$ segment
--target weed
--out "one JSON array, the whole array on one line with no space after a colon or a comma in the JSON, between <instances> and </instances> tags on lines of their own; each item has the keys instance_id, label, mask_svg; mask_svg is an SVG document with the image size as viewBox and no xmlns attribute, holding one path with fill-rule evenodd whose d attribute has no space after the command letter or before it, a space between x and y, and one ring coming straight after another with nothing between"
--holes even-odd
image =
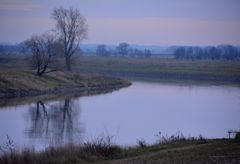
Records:
<instances>
[{"instance_id":1,"label":"weed","mask_svg":"<svg viewBox=\"0 0 240 164\"><path fill-rule=\"evenodd\" d=\"M113 137L111 136L109 136L105 137L101 136L91 142L87 142L83 144L83 151L87 153L93 154L99 156L110 158L112 158L118 154L122 153L121 152L121 148L113 143L112 141Z\"/></svg>"},{"instance_id":2,"label":"weed","mask_svg":"<svg viewBox=\"0 0 240 164\"><path fill-rule=\"evenodd\" d=\"M0 145L0 151L4 154L12 153L16 152L15 144L14 143L12 139L7 135L6 134L7 140L4 144Z\"/></svg>"},{"instance_id":3,"label":"weed","mask_svg":"<svg viewBox=\"0 0 240 164\"><path fill-rule=\"evenodd\" d=\"M166 133L166 135L162 135L162 134L160 131L159 133L154 136L157 137L157 144L163 145L166 144L180 143L183 142L191 142L196 141L200 144L207 143L207 139L206 139L201 135L200 135L197 137L188 137L188 138L184 136L181 132L177 132L177 133L170 136L169 137Z\"/></svg>"},{"instance_id":4,"label":"weed","mask_svg":"<svg viewBox=\"0 0 240 164\"><path fill-rule=\"evenodd\" d=\"M144 148L147 147L147 144L145 140L143 139L137 139L137 143L140 148Z\"/></svg>"}]
</instances>

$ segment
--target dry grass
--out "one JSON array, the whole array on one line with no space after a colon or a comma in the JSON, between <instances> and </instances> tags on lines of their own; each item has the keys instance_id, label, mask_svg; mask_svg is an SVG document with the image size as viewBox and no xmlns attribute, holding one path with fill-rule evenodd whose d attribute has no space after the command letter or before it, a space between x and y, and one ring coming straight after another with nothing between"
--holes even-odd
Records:
<instances>
[{"instance_id":1,"label":"dry grass","mask_svg":"<svg viewBox=\"0 0 240 164\"><path fill-rule=\"evenodd\" d=\"M10 98L11 97L29 96L54 93L55 94L63 92L66 93L70 89L72 93L75 90L79 92L81 91L96 90L102 90L103 92L107 89L115 89L130 85L130 82L118 78L102 77L104 76L85 74L73 73L69 72L59 71L49 73L42 76L41 77L36 75L32 71L12 69L0 69L0 97L8 94Z\"/></svg>"},{"instance_id":2,"label":"dry grass","mask_svg":"<svg viewBox=\"0 0 240 164\"><path fill-rule=\"evenodd\" d=\"M79 145L68 145L63 147L55 148L51 147L41 152L36 152L33 150L26 149L22 151L18 151L11 148L11 151L3 153L0 157L0 164L31 164L70 163L108 163L121 164L125 163L138 164L155 164L162 163L166 164L177 163L185 163L189 164L200 163L240 163L240 145L238 140L214 139L202 142L202 139L197 138L193 139L180 139L176 138L167 142L153 145L147 145L143 147L121 147L116 145L111 142L111 138L108 137L104 138L99 138L96 140Z\"/></svg>"}]
</instances>

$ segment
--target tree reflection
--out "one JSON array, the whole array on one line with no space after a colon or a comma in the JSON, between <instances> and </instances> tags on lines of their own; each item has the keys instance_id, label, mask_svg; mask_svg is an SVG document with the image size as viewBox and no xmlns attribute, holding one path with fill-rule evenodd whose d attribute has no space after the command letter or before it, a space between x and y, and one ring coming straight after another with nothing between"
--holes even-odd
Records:
<instances>
[{"instance_id":1,"label":"tree reflection","mask_svg":"<svg viewBox=\"0 0 240 164\"><path fill-rule=\"evenodd\" d=\"M30 120L32 121L32 125L28 132L30 138L39 138L43 136L44 135L48 134L48 130L49 120L48 114L44 103L40 101L38 101L35 107L30 107L29 113L30 115Z\"/></svg>"},{"instance_id":2,"label":"tree reflection","mask_svg":"<svg viewBox=\"0 0 240 164\"><path fill-rule=\"evenodd\" d=\"M30 123L30 127L26 129L26 133L29 138L36 139L36 138L44 140L47 139L52 146L56 146L68 143L79 142L81 135L83 132L83 128L79 122L79 118L80 108L77 102L78 101L74 101L70 98L66 98L65 100L45 105L42 101L38 101L35 105L29 108L28 116Z\"/></svg>"}]
</instances>

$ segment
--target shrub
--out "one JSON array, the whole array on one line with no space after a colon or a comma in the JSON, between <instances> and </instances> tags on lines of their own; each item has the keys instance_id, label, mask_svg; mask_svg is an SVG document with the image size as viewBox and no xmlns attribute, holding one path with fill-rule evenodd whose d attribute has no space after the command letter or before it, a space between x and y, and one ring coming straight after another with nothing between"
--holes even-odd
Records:
<instances>
[{"instance_id":1,"label":"shrub","mask_svg":"<svg viewBox=\"0 0 240 164\"><path fill-rule=\"evenodd\" d=\"M91 142L87 142L83 144L83 151L87 153L89 153L93 155L100 156L108 158L112 158L117 156L117 155L121 153L121 148L118 146L114 144L113 145L112 138L114 138L109 136L105 137L101 136L103 137L98 137L98 138Z\"/></svg>"},{"instance_id":2,"label":"shrub","mask_svg":"<svg viewBox=\"0 0 240 164\"><path fill-rule=\"evenodd\" d=\"M145 140L143 139L139 139L136 141L139 147L142 148L147 147L147 144Z\"/></svg>"}]
</instances>

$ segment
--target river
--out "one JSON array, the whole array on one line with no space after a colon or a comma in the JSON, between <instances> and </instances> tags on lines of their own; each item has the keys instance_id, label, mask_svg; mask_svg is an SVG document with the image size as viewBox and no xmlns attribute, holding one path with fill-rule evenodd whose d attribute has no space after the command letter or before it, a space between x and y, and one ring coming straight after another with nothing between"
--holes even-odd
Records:
<instances>
[{"instance_id":1,"label":"river","mask_svg":"<svg viewBox=\"0 0 240 164\"><path fill-rule=\"evenodd\" d=\"M135 145L137 139L143 139L148 143L153 143L158 139L156 134L169 135L180 133L184 134L186 137L191 136L196 137L200 135L207 138L217 138L228 137L227 131L231 129L236 130L240 130L240 88L229 86L214 86L208 85L204 86L198 85L183 85L143 82L133 82L132 86L115 91L111 93L74 98L68 97L64 99L45 102L39 101L27 104L0 108L0 144L4 144L7 140L7 135L11 139L17 148L28 147L34 147L37 151L49 146L57 146L69 143L80 143L94 140L99 137L104 136L111 136L114 143L121 145Z\"/></svg>"}]
</instances>

